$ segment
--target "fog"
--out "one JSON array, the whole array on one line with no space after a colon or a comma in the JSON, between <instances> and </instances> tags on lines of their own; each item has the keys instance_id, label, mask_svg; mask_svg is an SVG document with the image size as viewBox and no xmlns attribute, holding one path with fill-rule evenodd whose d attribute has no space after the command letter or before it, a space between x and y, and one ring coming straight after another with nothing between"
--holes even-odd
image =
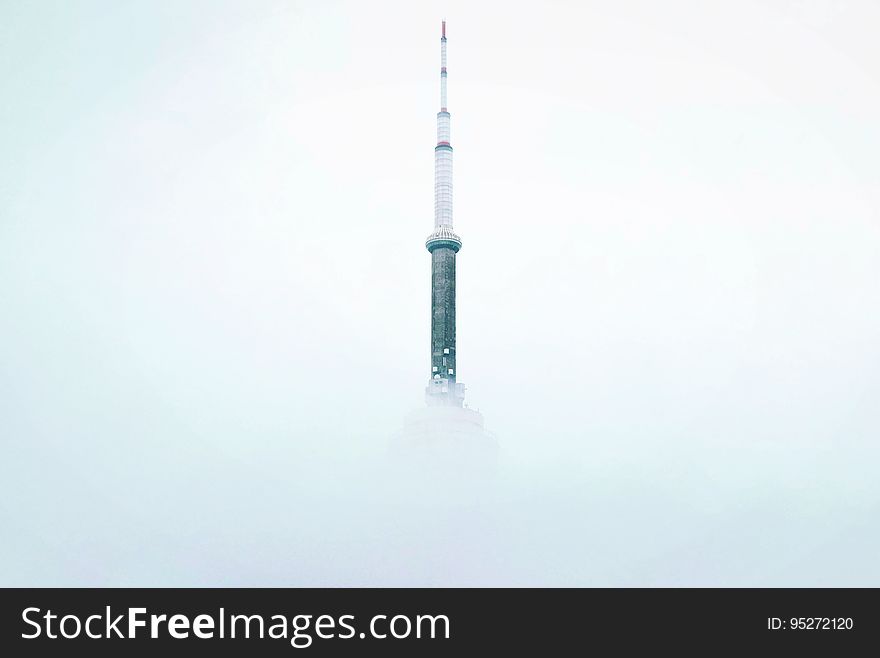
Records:
<instances>
[{"instance_id":1,"label":"fog","mask_svg":"<svg viewBox=\"0 0 880 658\"><path fill-rule=\"evenodd\" d=\"M571 585L880 586L880 159L880 51L876 2L652 3L37 2L0 5L0 499L0 585L220 586L225 585ZM422 245L432 226L439 20L448 20L449 96L455 157L455 225L465 244L458 257L458 369L471 404L500 444L496 467L476 474L401 462L388 447L409 412L421 405L429 367L430 258Z\"/></svg>"}]
</instances>

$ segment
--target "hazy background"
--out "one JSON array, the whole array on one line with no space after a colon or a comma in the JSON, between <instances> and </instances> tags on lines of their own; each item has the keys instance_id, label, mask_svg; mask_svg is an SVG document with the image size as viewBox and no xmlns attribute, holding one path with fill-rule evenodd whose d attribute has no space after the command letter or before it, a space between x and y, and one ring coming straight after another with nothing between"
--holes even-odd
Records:
<instances>
[{"instance_id":1,"label":"hazy background","mask_svg":"<svg viewBox=\"0 0 880 658\"><path fill-rule=\"evenodd\" d=\"M872 1L682 2L15 2L1 1L0 18L0 585L880 585L880 40L880 5ZM390 478L383 469L388 439L422 399L429 366L429 257L422 243L432 227L435 118L438 104L439 20L448 19L449 97L455 153L455 224L465 244L458 260L459 364L470 404L482 411L503 449L497 474L465 488Z\"/></svg>"}]
</instances>

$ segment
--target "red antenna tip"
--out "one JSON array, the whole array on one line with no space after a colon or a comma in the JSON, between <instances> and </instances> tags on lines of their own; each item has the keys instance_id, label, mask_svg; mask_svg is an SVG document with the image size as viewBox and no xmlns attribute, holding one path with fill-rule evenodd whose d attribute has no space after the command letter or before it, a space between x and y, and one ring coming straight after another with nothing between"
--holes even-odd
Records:
<instances>
[{"instance_id":1,"label":"red antenna tip","mask_svg":"<svg viewBox=\"0 0 880 658\"><path fill-rule=\"evenodd\" d=\"M446 22L444 19L442 22L442 35L441 35L444 39L446 36Z\"/></svg>"}]
</instances>

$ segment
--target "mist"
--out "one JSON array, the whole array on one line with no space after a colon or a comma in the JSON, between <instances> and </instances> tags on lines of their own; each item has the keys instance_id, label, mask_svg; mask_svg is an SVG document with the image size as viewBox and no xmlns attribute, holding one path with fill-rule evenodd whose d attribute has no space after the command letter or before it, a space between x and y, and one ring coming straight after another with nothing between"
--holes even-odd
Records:
<instances>
[{"instance_id":1,"label":"mist","mask_svg":"<svg viewBox=\"0 0 880 658\"><path fill-rule=\"evenodd\" d=\"M0 145L0 586L453 586L880 586L880 404L880 54L875 36L880 7L870 2L605 3L264 2L5 3L0 10ZM455 226L465 243L458 257L458 368L471 407L480 409L500 448L493 468L476 472L402 462L389 446L408 413L422 405L429 367L430 260L423 243L431 229L439 19L449 23L449 99L455 155Z\"/></svg>"}]
</instances>

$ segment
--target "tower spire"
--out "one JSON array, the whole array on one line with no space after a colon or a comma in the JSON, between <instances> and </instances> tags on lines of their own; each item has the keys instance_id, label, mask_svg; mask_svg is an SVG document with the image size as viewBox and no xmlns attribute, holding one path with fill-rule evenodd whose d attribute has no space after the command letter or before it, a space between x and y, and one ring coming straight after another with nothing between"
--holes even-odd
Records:
<instances>
[{"instance_id":1,"label":"tower spire","mask_svg":"<svg viewBox=\"0 0 880 658\"><path fill-rule=\"evenodd\" d=\"M437 145L435 151L435 229L445 226L452 227L452 157L450 115L447 108L447 89L446 24L443 20L441 30L440 105L440 110L437 116Z\"/></svg>"},{"instance_id":2,"label":"tower spire","mask_svg":"<svg viewBox=\"0 0 880 658\"><path fill-rule=\"evenodd\" d=\"M442 22L441 39L441 94L440 105L441 112L447 110L446 83L446 46L445 25L445 21Z\"/></svg>"},{"instance_id":3,"label":"tower spire","mask_svg":"<svg viewBox=\"0 0 880 658\"><path fill-rule=\"evenodd\" d=\"M461 246L461 240L453 231L452 194L452 156L450 116L447 106L447 92L446 23L444 19L441 24L440 110L437 115L437 144L435 148L435 204L434 231L427 239L426 246L432 257L431 377L426 392L428 404L463 406L464 385L457 383L455 331L455 257Z\"/></svg>"}]
</instances>

